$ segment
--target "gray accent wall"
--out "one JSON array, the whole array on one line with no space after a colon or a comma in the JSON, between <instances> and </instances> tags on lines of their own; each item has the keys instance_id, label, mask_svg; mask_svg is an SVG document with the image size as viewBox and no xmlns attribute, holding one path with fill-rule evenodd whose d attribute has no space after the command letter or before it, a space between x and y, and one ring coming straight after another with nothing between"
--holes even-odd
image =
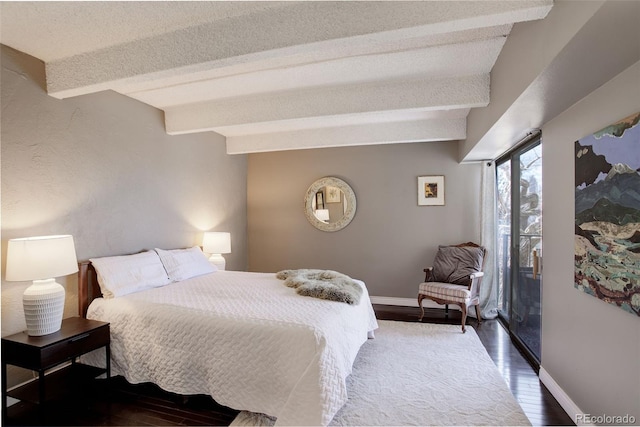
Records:
<instances>
[{"instance_id":1,"label":"gray accent wall","mask_svg":"<svg viewBox=\"0 0 640 427\"><path fill-rule=\"evenodd\" d=\"M204 230L229 231L232 237L232 253L225 256L229 269L246 270L246 182L247 158L243 155L227 156L224 138L212 132L194 135L170 136L165 133L162 111L111 91L61 100L48 96L45 90L44 63L34 58L2 45L1 99L2 263L2 336L26 329L22 307L22 293L29 283L4 281L7 240L11 238L55 234L73 234L78 259L138 252L145 249L186 247L200 244ZM58 279L67 290L65 317L77 315L77 277L72 275Z\"/></svg>"},{"instance_id":2,"label":"gray accent wall","mask_svg":"<svg viewBox=\"0 0 640 427\"><path fill-rule=\"evenodd\" d=\"M282 269L301 268L333 269L365 281L371 296L416 298L418 286L424 279L423 267L431 266L439 244L453 244L469 241L480 241L480 187L482 163L460 165L457 161L458 147L456 142L436 143L419 143L319 149L250 154L248 160L248 203L249 267L250 271L275 272ZM303 211L305 193L314 180L331 175L344 180L353 188L357 201L357 210L354 220L345 228L336 232L324 232L316 229L306 219ZM417 177L426 175L445 175L445 206L417 206Z\"/></svg>"},{"instance_id":3,"label":"gray accent wall","mask_svg":"<svg viewBox=\"0 0 640 427\"><path fill-rule=\"evenodd\" d=\"M574 288L573 282L574 266L574 203L575 195L574 172L574 142L640 110L640 61L549 122L542 128L543 160L543 249L542 366L581 411L594 416L623 416L627 414L635 416L635 423L640 422L640 318Z\"/></svg>"}]
</instances>

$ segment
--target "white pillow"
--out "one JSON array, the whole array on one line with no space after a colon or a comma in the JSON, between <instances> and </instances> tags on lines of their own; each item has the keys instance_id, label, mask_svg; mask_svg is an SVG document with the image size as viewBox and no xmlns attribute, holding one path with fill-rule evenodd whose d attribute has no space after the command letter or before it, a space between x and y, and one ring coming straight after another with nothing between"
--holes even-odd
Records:
<instances>
[{"instance_id":1,"label":"white pillow","mask_svg":"<svg viewBox=\"0 0 640 427\"><path fill-rule=\"evenodd\" d=\"M170 279L175 282L210 273L217 271L216 267L210 263L202 251L197 245L187 249L164 250L155 248Z\"/></svg>"},{"instance_id":2,"label":"white pillow","mask_svg":"<svg viewBox=\"0 0 640 427\"><path fill-rule=\"evenodd\" d=\"M169 284L170 280L158 255L155 251L148 251L132 255L96 258L90 259L97 273L98 281L100 287L104 298L112 298L144 290Z\"/></svg>"}]
</instances>

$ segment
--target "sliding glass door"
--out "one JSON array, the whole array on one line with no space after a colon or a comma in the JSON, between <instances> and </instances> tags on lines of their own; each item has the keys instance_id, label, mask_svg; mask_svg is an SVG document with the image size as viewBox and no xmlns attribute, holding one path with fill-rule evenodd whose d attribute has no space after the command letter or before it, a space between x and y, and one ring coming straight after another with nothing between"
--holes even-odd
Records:
<instances>
[{"instance_id":1,"label":"sliding glass door","mask_svg":"<svg viewBox=\"0 0 640 427\"><path fill-rule=\"evenodd\" d=\"M541 202L542 178L541 171L542 161L540 140L539 137L504 156L496 162L498 197L498 254L499 315L507 326L514 341L521 346L535 366L539 365L541 350L540 346L541 330L541 293L542 277L540 268L542 241L542 209Z\"/></svg>"}]
</instances>

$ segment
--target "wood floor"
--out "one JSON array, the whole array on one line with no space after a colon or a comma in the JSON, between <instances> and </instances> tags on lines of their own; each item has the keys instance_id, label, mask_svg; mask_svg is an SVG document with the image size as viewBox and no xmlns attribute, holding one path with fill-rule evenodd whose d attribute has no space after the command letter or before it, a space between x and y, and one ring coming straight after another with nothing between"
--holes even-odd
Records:
<instances>
[{"instance_id":1,"label":"wood floor","mask_svg":"<svg viewBox=\"0 0 640 427\"><path fill-rule=\"evenodd\" d=\"M79 393L77 398L52 403L46 407L45 422L39 422L38 413L31 405L20 403L9 407L7 425L144 426L208 425L226 426L235 418L237 411L218 405L208 396L193 396L186 399L180 396L165 392L151 384L131 385L119 376L109 380L109 387L105 387L106 380L97 380ZM508 335L496 320L483 321L478 327L476 320L470 319L467 324L473 327L533 425L575 425L549 392L539 381L534 371L510 341ZM378 319L417 322L418 309L413 307L402 307L374 305ZM425 322L459 324L459 312L451 311L448 320L444 315L444 310L426 310Z\"/></svg>"}]
</instances>

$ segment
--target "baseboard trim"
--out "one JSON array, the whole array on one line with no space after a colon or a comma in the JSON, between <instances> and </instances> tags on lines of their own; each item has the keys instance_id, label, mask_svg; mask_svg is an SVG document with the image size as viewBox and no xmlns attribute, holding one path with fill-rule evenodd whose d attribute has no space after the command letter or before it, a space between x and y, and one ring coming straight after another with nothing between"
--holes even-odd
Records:
<instances>
[{"instance_id":1,"label":"baseboard trim","mask_svg":"<svg viewBox=\"0 0 640 427\"><path fill-rule=\"evenodd\" d=\"M404 298L394 297L374 296L370 296L370 299L373 304L390 305L397 306L418 307L417 298Z\"/></svg>"},{"instance_id":2,"label":"baseboard trim","mask_svg":"<svg viewBox=\"0 0 640 427\"><path fill-rule=\"evenodd\" d=\"M539 380L543 383L576 425L585 426L591 426L596 424L587 423L582 420L578 420L578 415L582 415L584 413L561 387L557 383L545 369L541 365L539 372Z\"/></svg>"},{"instance_id":3,"label":"baseboard trim","mask_svg":"<svg viewBox=\"0 0 640 427\"><path fill-rule=\"evenodd\" d=\"M384 296L370 296L371 303L376 304L398 306L414 307L418 307L417 298L386 297ZM438 304L431 300L425 298L422 304L424 308L434 308L443 309L445 306ZM450 305L449 308L451 310L456 310L460 311L459 307L455 305Z\"/></svg>"}]
</instances>

